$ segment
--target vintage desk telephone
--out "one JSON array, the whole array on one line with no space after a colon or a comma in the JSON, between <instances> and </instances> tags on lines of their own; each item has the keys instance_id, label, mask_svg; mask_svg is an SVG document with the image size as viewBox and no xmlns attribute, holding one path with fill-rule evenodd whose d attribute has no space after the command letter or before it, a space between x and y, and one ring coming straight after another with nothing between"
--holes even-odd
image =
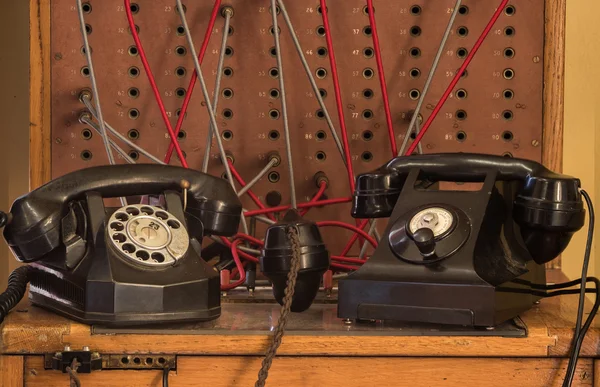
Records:
<instances>
[{"instance_id":1,"label":"vintage desk telephone","mask_svg":"<svg viewBox=\"0 0 600 387\"><path fill-rule=\"evenodd\" d=\"M459 154L438 154L395 158L377 171L358 176L352 212L356 218L390 218L385 233L375 253L361 268L339 282L339 317L353 319L383 319L472 326L493 326L516 316L530 307L539 298L525 292L530 284L546 284L544 264L554 259L565 249L573 234L583 226L585 217L578 179L554 173L536 162L489 155ZM425 182L483 182L481 189L473 192L425 189Z\"/></svg>"},{"instance_id":2,"label":"vintage desk telephone","mask_svg":"<svg viewBox=\"0 0 600 387\"><path fill-rule=\"evenodd\" d=\"M4 236L17 259L34 267L30 274L30 297L32 302L82 322L118 325L212 319L220 316L220 285L218 273L200 258L202 236L213 235L231 236L237 232L242 209L240 201L226 181L193 170L161 165L119 165L98 167L77 171L58 178L15 201L10 212L11 219L4 231ZM120 208L106 208L102 199L139 194L163 194L166 205L162 208L146 205L130 205Z\"/></svg>"}]
</instances>

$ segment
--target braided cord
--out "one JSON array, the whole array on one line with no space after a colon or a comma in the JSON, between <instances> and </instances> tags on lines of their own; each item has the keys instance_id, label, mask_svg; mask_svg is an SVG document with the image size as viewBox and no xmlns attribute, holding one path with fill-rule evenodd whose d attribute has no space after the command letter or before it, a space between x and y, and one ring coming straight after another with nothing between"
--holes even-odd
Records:
<instances>
[{"instance_id":1,"label":"braided cord","mask_svg":"<svg viewBox=\"0 0 600 387\"><path fill-rule=\"evenodd\" d=\"M297 229L293 226L288 228L287 235L290 241L293 255L291 262L291 269L288 274L287 279L287 284L284 295L283 303L277 325L275 329L272 342L267 351L260 370L258 374L258 379L254 387L264 387L267 379L269 370L276 355L277 350L281 344L291 307L298 273L300 268L300 243Z\"/></svg>"},{"instance_id":2,"label":"braided cord","mask_svg":"<svg viewBox=\"0 0 600 387\"><path fill-rule=\"evenodd\" d=\"M77 358L74 358L71 364L71 365L66 367L66 370L69 375L70 379L70 387L81 387L81 383L78 375L77 374L78 367L82 364L77 361Z\"/></svg>"}]
</instances>

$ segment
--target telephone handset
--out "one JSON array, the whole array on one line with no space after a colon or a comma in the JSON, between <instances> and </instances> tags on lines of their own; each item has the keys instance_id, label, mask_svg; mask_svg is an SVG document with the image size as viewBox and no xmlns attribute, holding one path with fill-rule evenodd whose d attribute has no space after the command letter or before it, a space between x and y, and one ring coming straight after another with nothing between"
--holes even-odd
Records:
<instances>
[{"instance_id":1,"label":"telephone handset","mask_svg":"<svg viewBox=\"0 0 600 387\"><path fill-rule=\"evenodd\" d=\"M112 325L131 325L153 323L209 320L220 316L220 279L218 273L201 258L201 239L207 235L231 236L237 233L242 210L241 202L227 181L196 171L168 165L138 164L93 167L68 174L54 180L15 201L8 216L9 221L4 230L4 236L18 260L29 263L30 295L32 302L82 322ZM132 204L117 208L105 207L104 198L146 195L162 195L164 206Z\"/></svg>"},{"instance_id":2,"label":"telephone handset","mask_svg":"<svg viewBox=\"0 0 600 387\"><path fill-rule=\"evenodd\" d=\"M376 171L358 176L352 211L352 215L357 218L378 218L390 216L411 170L418 169L422 178L432 182L442 181L463 182L482 182L492 172L496 181L514 181L519 185L514 200L513 218L520 226L525 242L535 261L540 264L545 263L557 257L568 244L574 232L578 231L584 224L585 213L580 193L580 179L552 172L538 162L492 155L453 153L451 154L430 154L395 158Z\"/></svg>"},{"instance_id":3,"label":"telephone handset","mask_svg":"<svg viewBox=\"0 0 600 387\"><path fill-rule=\"evenodd\" d=\"M537 162L489 155L453 153L398 157L375 171L358 176L353 201L352 216L359 218L390 218L376 250L361 268L339 282L338 317L353 319L383 319L474 326L495 326L529 308L538 299L532 294L510 293L516 279L535 284L545 284L545 263L555 258L565 249L572 237L584 225L585 215L578 179L552 172ZM478 191L442 190L432 184L438 182L479 182L483 185Z\"/></svg>"},{"instance_id":4,"label":"telephone handset","mask_svg":"<svg viewBox=\"0 0 600 387\"><path fill-rule=\"evenodd\" d=\"M190 185L187 191L187 204L185 211L190 223L188 231L192 236L213 235L231 235L236 234L241 214L241 203L226 181L193 170L170 166L150 164L100 166L77 171L58 178L16 200L11 207L11 223L4 229L4 236L19 261L26 262L36 261L61 244L61 221L72 212L77 210L72 207L73 202L84 200L86 192L94 192L106 198L144 194L160 194L169 190L182 192L181 182L185 179Z\"/></svg>"}]
</instances>

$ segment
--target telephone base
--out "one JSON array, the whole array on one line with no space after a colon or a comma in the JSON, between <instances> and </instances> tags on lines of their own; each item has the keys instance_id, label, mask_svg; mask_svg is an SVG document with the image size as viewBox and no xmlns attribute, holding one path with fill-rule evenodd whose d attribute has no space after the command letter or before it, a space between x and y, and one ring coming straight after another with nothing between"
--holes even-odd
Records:
<instances>
[{"instance_id":1,"label":"telephone base","mask_svg":"<svg viewBox=\"0 0 600 387\"><path fill-rule=\"evenodd\" d=\"M86 312L74 307L66 305L42 294L30 292L29 299L35 305L51 311L78 322L90 325L94 324L109 327L120 327L148 325L148 326L167 323L179 323L202 322L217 319L221 313L221 306L205 309L201 309L190 311L173 312L163 313L108 313Z\"/></svg>"},{"instance_id":2,"label":"telephone base","mask_svg":"<svg viewBox=\"0 0 600 387\"><path fill-rule=\"evenodd\" d=\"M339 283L338 317L343 319L366 320L385 320L465 326L472 327L492 327L511 319L532 307L540 297L531 294L531 283L545 284L545 275L543 266L537 266L519 279L496 287L486 284L414 282L406 278L396 280L390 279L364 279L351 276Z\"/></svg>"}]
</instances>

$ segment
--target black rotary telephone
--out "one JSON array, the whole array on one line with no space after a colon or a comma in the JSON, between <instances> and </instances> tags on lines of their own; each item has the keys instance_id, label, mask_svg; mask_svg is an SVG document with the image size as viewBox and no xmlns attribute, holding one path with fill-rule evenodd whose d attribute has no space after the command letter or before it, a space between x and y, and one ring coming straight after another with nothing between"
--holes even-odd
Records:
<instances>
[{"instance_id":1,"label":"black rotary telephone","mask_svg":"<svg viewBox=\"0 0 600 387\"><path fill-rule=\"evenodd\" d=\"M78 171L60 177L16 200L12 206L3 235L19 261L29 263L30 299L34 303L82 322L112 325L128 325L213 319L220 315L220 281L218 273L201 259L201 239L208 235L232 236L237 232L242 210L240 201L226 181L195 171L172 166L139 164L96 167ZM165 206L156 206L137 204L115 208L105 207L104 198L124 197L142 194L163 195Z\"/></svg>"},{"instance_id":2,"label":"black rotary telephone","mask_svg":"<svg viewBox=\"0 0 600 387\"><path fill-rule=\"evenodd\" d=\"M390 218L385 233L372 257L358 270L339 283L339 317L351 319L383 319L471 326L492 326L514 317L531 306L539 298L526 292L531 284L546 284L544 264L554 259L565 249L573 234L583 226L585 217L578 179L552 172L537 162L489 155L463 154L432 154L396 158L377 170L358 176L352 212L355 218ZM441 181L484 183L479 191L453 191L436 189L436 183Z\"/></svg>"}]
</instances>

